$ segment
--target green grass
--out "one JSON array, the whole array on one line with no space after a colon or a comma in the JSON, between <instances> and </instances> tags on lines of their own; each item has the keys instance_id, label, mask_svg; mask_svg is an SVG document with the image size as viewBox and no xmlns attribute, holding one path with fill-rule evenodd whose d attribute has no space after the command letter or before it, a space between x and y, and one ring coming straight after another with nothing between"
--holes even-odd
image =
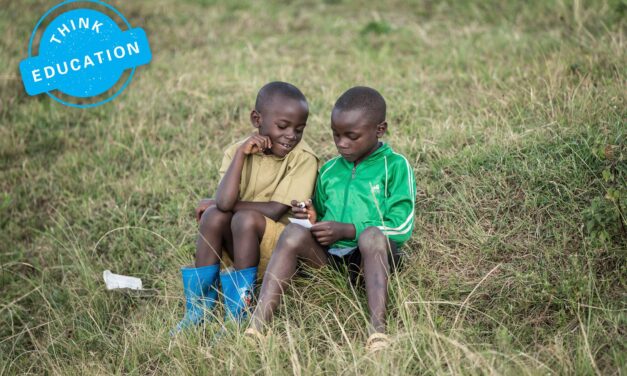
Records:
<instances>
[{"instance_id":1,"label":"green grass","mask_svg":"<svg viewBox=\"0 0 627 376\"><path fill-rule=\"evenodd\" d=\"M145 28L153 51L153 62L139 69L129 88L111 103L87 111L65 107L44 96L28 97L20 81L18 64L26 55L31 28L52 3L31 0L3 2L0 12L0 361L0 374L46 373L55 374L209 374L626 374L627 195L625 1L420 1L371 4L338 0L301 4L289 2L148 1L112 2L136 26ZM297 280L276 318L267 343L255 347L235 329L215 343L218 322L171 341L167 333L183 313L178 267L192 260L196 229L192 211L198 199L214 194L222 148L252 130L247 119L258 88L272 79L296 83L310 100L311 114L305 138L325 160L335 154L328 119L334 100L347 88L361 83L379 89L388 101L389 142L413 163L418 187L415 230L403 270L392 278L388 323L394 346L375 359L364 352L366 313L364 291L352 291L337 272L325 271ZM104 269L141 277L152 293L141 295L105 291L101 275Z\"/></svg>"}]
</instances>

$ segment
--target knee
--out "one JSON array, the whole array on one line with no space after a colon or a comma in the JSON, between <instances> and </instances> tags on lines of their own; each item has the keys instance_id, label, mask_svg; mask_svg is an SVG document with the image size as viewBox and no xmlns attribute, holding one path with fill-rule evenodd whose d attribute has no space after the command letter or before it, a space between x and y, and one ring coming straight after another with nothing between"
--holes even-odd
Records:
<instances>
[{"instance_id":1,"label":"knee","mask_svg":"<svg viewBox=\"0 0 627 376\"><path fill-rule=\"evenodd\" d=\"M199 225L199 232L204 233L214 231L221 231L225 227L229 225L232 214L228 212L224 212L220 211L217 207L211 206L203 212Z\"/></svg>"},{"instance_id":2,"label":"knee","mask_svg":"<svg viewBox=\"0 0 627 376\"><path fill-rule=\"evenodd\" d=\"M253 231L258 234L260 228L265 224L265 219L263 215L256 211L252 210L242 210L235 213L232 218L231 223L231 230L234 234L239 233Z\"/></svg>"},{"instance_id":3,"label":"knee","mask_svg":"<svg viewBox=\"0 0 627 376\"><path fill-rule=\"evenodd\" d=\"M292 252L295 250L307 240L307 237L311 237L310 231L302 226L296 224L290 223L285 228L280 237L278 250L280 249L283 252Z\"/></svg>"},{"instance_id":4,"label":"knee","mask_svg":"<svg viewBox=\"0 0 627 376\"><path fill-rule=\"evenodd\" d=\"M358 239L358 246L361 253L366 257L371 255L380 254L385 254L388 248L389 244L387 237L383 234L381 230L376 227L367 227L360 235Z\"/></svg>"}]
</instances>

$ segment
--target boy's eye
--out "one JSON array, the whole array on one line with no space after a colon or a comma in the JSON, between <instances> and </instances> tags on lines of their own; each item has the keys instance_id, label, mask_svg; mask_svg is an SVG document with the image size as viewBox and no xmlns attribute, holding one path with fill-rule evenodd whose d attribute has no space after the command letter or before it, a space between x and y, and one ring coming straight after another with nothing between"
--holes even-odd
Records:
<instances>
[{"instance_id":1,"label":"boy's eye","mask_svg":"<svg viewBox=\"0 0 627 376\"><path fill-rule=\"evenodd\" d=\"M360 136L356 135L351 134L351 135L346 136L351 140L355 140L359 138L359 137Z\"/></svg>"}]
</instances>

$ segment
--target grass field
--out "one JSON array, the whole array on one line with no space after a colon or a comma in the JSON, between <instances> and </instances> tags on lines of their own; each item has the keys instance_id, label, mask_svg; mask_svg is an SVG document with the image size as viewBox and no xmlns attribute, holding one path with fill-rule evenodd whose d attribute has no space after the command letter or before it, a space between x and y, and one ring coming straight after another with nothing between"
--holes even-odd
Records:
<instances>
[{"instance_id":1,"label":"grass field","mask_svg":"<svg viewBox=\"0 0 627 376\"><path fill-rule=\"evenodd\" d=\"M154 60L138 70L130 86L120 97L105 105L84 111L63 106L45 96L27 97L17 67L26 56L31 29L54 1L0 0L0 374L379 374L627 374L627 145L626 106L627 62L625 45L627 3L623 0L496 1L398 1L369 4L342 0L259 3L240 1L111 1L134 25L146 29ZM179 266L192 261L196 231L193 210L198 199L213 195L223 147L251 132L248 117L257 89L270 80L285 80L299 86L310 101L311 114L305 137L325 161L335 153L328 121L334 100L347 88L360 84L378 88L388 101L389 143L413 163L417 182L416 225L404 269L392 278L388 319L393 348L373 358L364 351L366 317L364 291L351 291L340 275L327 270L297 281L276 319L267 343L257 348L234 329L216 341L220 320L172 341L167 333L184 312ZM136 294L105 291L102 270L142 277L148 293Z\"/></svg>"}]
</instances>

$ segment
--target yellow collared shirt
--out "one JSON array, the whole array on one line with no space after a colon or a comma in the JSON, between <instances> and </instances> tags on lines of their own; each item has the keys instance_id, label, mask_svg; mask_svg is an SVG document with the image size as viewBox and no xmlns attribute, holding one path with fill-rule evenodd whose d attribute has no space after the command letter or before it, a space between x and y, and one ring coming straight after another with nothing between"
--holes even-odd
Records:
<instances>
[{"instance_id":1,"label":"yellow collared shirt","mask_svg":"<svg viewBox=\"0 0 627 376\"><path fill-rule=\"evenodd\" d=\"M301 140L297 146L284 157L278 157L274 155L256 154L248 155L244 162L240 184L238 199L242 201L263 202L275 201L290 206L292 200L304 201L312 196L320 160L306 142ZM230 146L225 151L219 172L222 180L234 156L237 149L245 140L241 140ZM279 221L283 223L288 223L289 211Z\"/></svg>"}]
</instances>

